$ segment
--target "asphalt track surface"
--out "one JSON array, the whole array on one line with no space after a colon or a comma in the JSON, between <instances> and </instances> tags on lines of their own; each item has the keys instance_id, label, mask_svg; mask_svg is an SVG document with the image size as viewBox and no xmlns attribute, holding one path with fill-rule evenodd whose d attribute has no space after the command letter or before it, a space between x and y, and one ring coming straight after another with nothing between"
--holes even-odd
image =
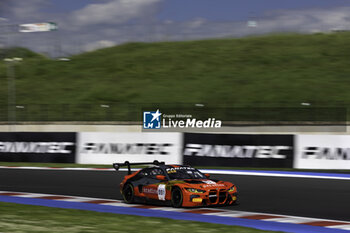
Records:
<instances>
[{"instance_id":1,"label":"asphalt track surface","mask_svg":"<svg viewBox=\"0 0 350 233\"><path fill-rule=\"evenodd\" d=\"M231 181L237 185L239 192L241 204L239 206L219 207L234 210L247 211L299 216L350 221L350 180L313 179L307 178L273 177L259 176L229 175L213 175L210 178ZM0 190L26 192L55 194L90 197L114 199L121 199L119 188L119 184L126 172L88 171L73 171L37 170L15 169L0 169Z\"/></svg>"}]
</instances>

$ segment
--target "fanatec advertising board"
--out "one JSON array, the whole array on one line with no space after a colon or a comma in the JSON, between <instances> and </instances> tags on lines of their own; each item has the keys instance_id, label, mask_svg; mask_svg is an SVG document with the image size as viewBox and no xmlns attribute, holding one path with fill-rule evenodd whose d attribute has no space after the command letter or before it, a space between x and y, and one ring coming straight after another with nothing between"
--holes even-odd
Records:
<instances>
[{"instance_id":1,"label":"fanatec advertising board","mask_svg":"<svg viewBox=\"0 0 350 233\"><path fill-rule=\"evenodd\" d=\"M0 161L13 162L34 162L57 163L75 163L76 135L76 133L69 133L39 132L16 132L10 133L0 133Z\"/></svg>"},{"instance_id":2,"label":"fanatec advertising board","mask_svg":"<svg viewBox=\"0 0 350 233\"><path fill-rule=\"evenodd\" d=\"M294 135L260 135L238 134L211 134L189 133L185 133L184 138L183 154L184 156L184 164L190 164L194 166L219 166L242 167L286 167L291 168L293 165L293 153Z\"/></svg>"},{"instance_id":3,"label":"fanatec advertising board","mask_svg":"<svg viewBox=\"0 0 350 233\"><path fill-rule=\"evenodd\" d=\"M297 135L296 140L295 168L310 169L350 169L350 135Z\"/></svg>"},{"instance_id":4,"label":"fanatec advertising board","mask_svg":"<svg viewBox=\"0 0 350 233\"><path fill-rule=\"evenodd\" d=\"M123 162L127 161L134 162L153 162L154 160L163 161L166 163L175 164L182 164L181 145L181 141L182 135L179 133L88 133L79 133L78 145L77 163L82 164L111 164L117 162Z\"/></svg>"}]
</instances>

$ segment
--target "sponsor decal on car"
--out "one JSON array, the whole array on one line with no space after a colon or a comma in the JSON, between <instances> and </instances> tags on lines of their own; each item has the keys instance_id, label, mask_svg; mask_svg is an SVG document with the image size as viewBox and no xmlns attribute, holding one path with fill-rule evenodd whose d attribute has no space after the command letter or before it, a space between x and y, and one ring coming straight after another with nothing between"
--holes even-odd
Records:
<instances>
[{"instance_id":1,"label":"sponsor decal on car","mask_svg":"<svg viewBox=\"0 0 350 233\"><path fill-rule=\"evenodd\" d=\"M171 167L173 168L168 168L166 169L167 173L176 173L177 170L195 170L194 168L190 167Z\"/></svg>"},{"instance_id":2,"label":"sponsor decal on car","mask_svg":"<svg viewBox=\"0 0 350 233\"><path fill-rule=\"evenodd\" d=\"M207 184L214 185L217 183L211 180L203 180L203 182Z\"/></svg>"},{"instance_id":3,"label":"sponsor decal on car","mask_svg":"<svg viewBox=\"0 0 350 233\"><path fill-rule=\"evenodd\" d=\"M225 185L223 184L219 184L215 183L217 184L209 184L203 185L204 188L211 187L225 187Z\"/></svg>"},{"instance_id":4,"label":"sponsor decal on car","mask_svg":"<svg viewBox=\"0 0 350 233\"><path fill-rule=\"evenodd\" d=\"M165 189L166 185L165 184L162 184L158 185L157 193L158 195L158 199L161 200L165 200L166 191L166 187Z\"/></svg>"},{"instance_id":5,"label":"sponsor decal on car","mask_svg":"<svg viewBox=\"0 0 350 233\"><path fill-rule=\"evenodd\" d=\"M153 188L150 188L144 187L143 190L144 193L153 194L158 194L157 190Z\"/></svg>"}]
</instances>

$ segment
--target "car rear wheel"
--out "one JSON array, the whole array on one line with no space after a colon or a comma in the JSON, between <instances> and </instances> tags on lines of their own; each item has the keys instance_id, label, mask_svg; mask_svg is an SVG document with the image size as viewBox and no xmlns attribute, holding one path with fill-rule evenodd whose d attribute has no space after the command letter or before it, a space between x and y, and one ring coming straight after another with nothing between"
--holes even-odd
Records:
<instances>
[{"instance_id":1,"label":"car rear wheel","mask_svg":"<svg viewBox=\"0 0 350 233\"><path fill-rule=\"evenodd\" d=\"M125 185L123 189L123 193L122 191L124 201L129 204L134 202L134 188L132 184L129 183Z\"/></svg>"},{"instance_id":2,"label":"car rear wheel","mask_svg":"<svg viewBox=\"0 0 350 233\"><path fill-rule=\"evenodd\" d=\"M183 195L181 189L177 187L175 187L172 189L171 196L171 200L172 206L178 208L182 206L183 200Z\"/></svg>"}]
</instances>

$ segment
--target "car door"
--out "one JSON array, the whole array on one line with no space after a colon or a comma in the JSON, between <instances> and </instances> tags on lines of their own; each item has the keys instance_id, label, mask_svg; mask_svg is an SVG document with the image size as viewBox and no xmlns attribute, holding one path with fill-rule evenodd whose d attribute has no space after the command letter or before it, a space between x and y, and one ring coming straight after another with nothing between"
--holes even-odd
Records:
<instances>
[{"instance_id":1,"label":"car door","mask_svg":"<svg viewBox=\"0 0 350 233\"><path fill-rule=\"evenodd\" d=\"M165 200L166 190L166 181L163 181L156 179L157 174L158 175L165 175L162 169L158 168L150 168L149 175L148 174L147 184L144 185L142 189L142 191L147 198L161 200Z\"/></svg>"}]
</instances>

